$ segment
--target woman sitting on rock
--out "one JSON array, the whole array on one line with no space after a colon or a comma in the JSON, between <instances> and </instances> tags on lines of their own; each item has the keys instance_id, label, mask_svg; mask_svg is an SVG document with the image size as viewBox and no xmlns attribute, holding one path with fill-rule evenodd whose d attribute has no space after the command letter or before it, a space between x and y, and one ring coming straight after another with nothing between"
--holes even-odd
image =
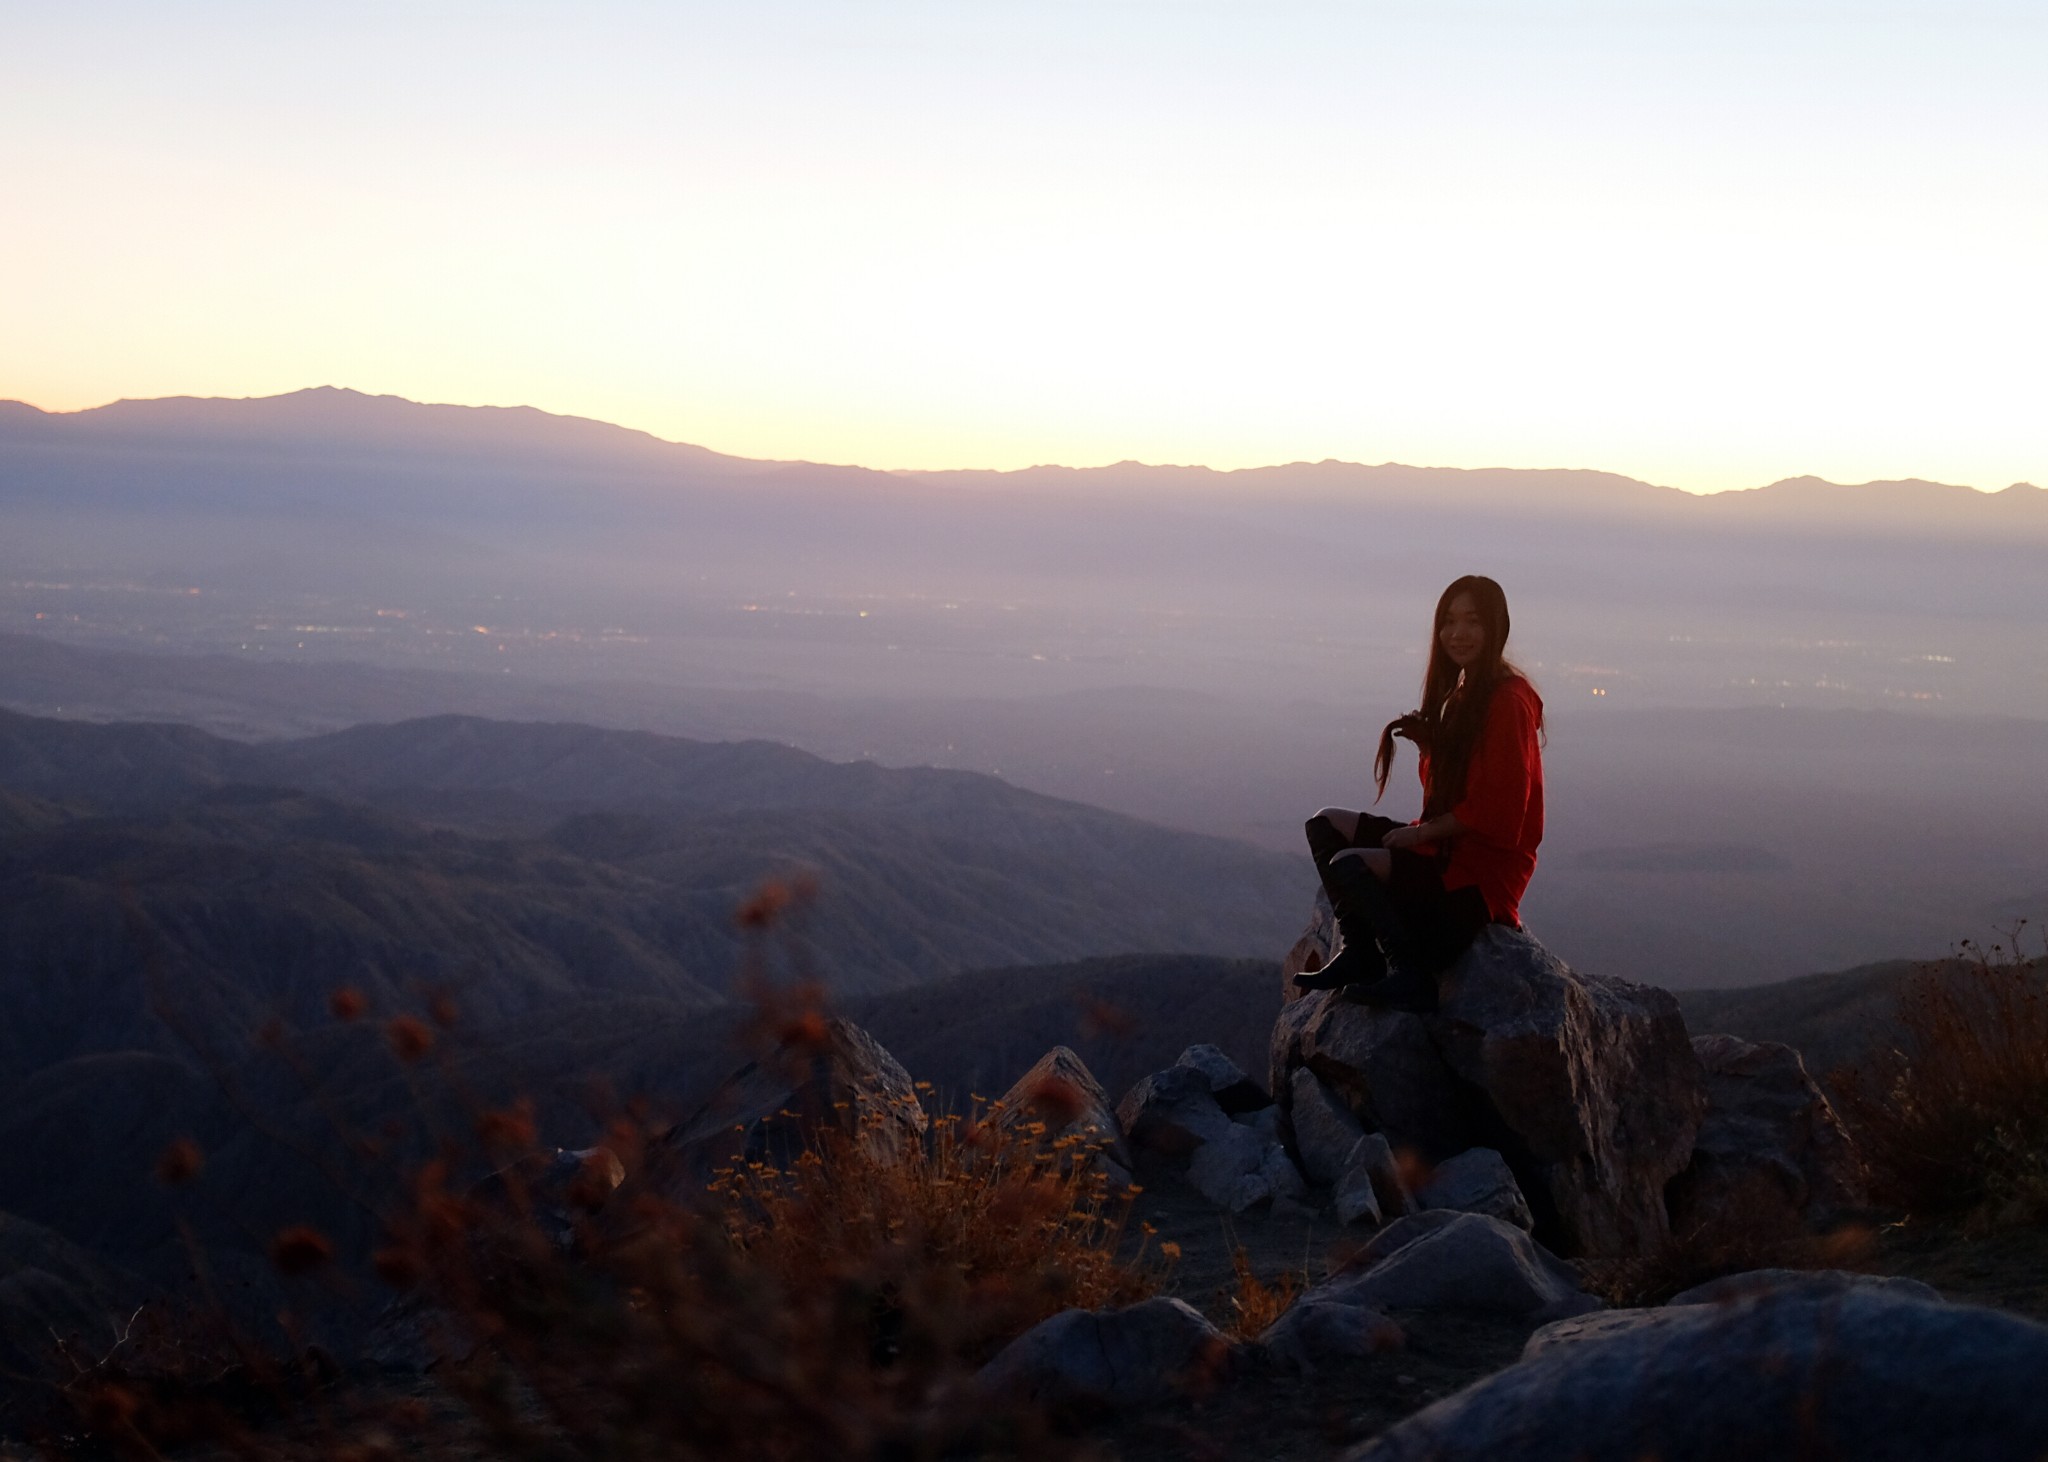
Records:
<instances>
[{"instance_id":1,"label":"woman sitting on rock","mask_svg":"<svg viewBox=\"0 0 2048 1462\"><path fill-rule=\"evenodd\" d=\"M1494 579L1475 575L1457 578L1438 600L1420 709L1400 717L1382 731L1373 769L1377 793L1384 796L1398 736L1417 743L1424 796L1422 817L1412 824L1342 808L1324 808L1305 825L1310 849L1336 916L1342 949L1322 970L1294 977L1301 990L1344 988L1350 999L1408 1009L1434 1009L1436 974L1456 960L1488 922L1519 927L1518 904L1534 870L1543 828L1542 702L1526 678L1503 657L1510 621L1504 593Z\"/></svg>"}]
</instances>

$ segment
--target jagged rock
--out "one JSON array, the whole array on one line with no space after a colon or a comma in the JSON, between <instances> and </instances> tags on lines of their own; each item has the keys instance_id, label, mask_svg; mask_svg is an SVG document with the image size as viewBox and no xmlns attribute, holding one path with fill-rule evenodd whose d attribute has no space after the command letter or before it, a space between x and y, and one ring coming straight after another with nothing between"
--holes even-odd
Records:
<instances>
[{"instance_id":1,"label":"jagged rock","mask_svg":"<svg viewBox=\"0 0 2048 1462\"><path fill-rule=\"evenodd\" d=\"M1335 1184L1343 1175L1347 1161L1364 1130L1355 1114L1306 1067L1297 1068L1290 1077L1288 1113L1303 1171L1312 1181L1325 1186Z\"/></svg>"},{"instance_id":2,"label":"jagged rock","mask_svg":"<svg viewBox=\"0 0 2048 1462\"><path fill-rule=\"evenodd\" d=\"M1195 1150L1188 1169L1189 1182L1207 1199L1231 1214L1241 1213L1275 1194L1266 1170L1269 1154L1280 1149L1263 1140L1248 1126L1231 1123L1223 1134Z\"/></svg>"},{"instance_id":3,"label":"jagged rock","mask_svg":"<svg viewBox=\"0 0 2048 1462\"><path fill-rule=\"evenodd\" d=\"M1674 1295L1666 1305L1678 1307L1739 1301L1765 1293L1794 1294L1821 1299L1859 1289L1887 1293L1935 1303L1944 1301L1940 1293L1930 1286L1908 1277L1867 1274L1836 1270L1802 1270L1771 1268L1723 1276Z\"/></svg>"},{"instance_id":4,"label":"jagged rock","mask_svg":"<svg viewBox=\"0 0 2048 1462\"><path fill-rule=\"evenodd\" d=\"M1037 1406L1139 1406L1210 1386L1230 1372L1239 1349L1186 1302L1161 1296L1117 1311L1070 1309L1050 1318L1010 1343L979 1372L979 1383L991 1392Z\"/></svg>"},{"instance_id":5,"label":"jagged rock","mask_svg":"<svg viewBox=\"0 0 2048 1462\"><path fill-rule=\"evenodd\" d=\"M1399 1326L1374 1309L1326 1300L1302 1300L1293 1305L1259 1336L1259 1344L1284 1364L1305 1374L1314 1374L1323 1364L1381 1354L1402 1348L1406 1339Z\"/></svg>"},{"instance_id":6,"label":"jagged rock","mask_svg":"<svg viewBox=\"0 0 2048 1462\"><path fill-rule=\"evenodd\" d=\"M1830 1297L1779 1291L1725 1306L1689 1306L1657 1313L1673 1318L1635 1324L1603 1338L1553 1346L1418 1413L1346 1455L1346 1462L1475 1462L1506 1457L1570 1457L1592 1462L1635 1462L1646 1455L1670 1459L1838 1457L1867 1462L1917 1462L1924 1458L2023 1459L2048 1453L2048 1327L1998 1311L1933 1303L1883 1291L1853 1289Z\"/></svg>"},{"instance_id":7,"label":"jagged rock","mask_svg":"<svg viewBox=\"0 0 2048 1462\"><path fill-rule=\"evenodd\" d=\"M1360 1273L1349 1270L1312 1291L1307 1298L1365 1306L1385 1311L1412 1309L1454 1309L1549 1320L1598 1309L1601 1302L1581 1291L1571 1268L1540 1247L1528 1234L1495 1218L1477 1214L1441 1212L1416 1215L1393 1224L1360 1257L1368 1266Z\"/></svg>"},{"instance_id":8,"label":"jagged rock","mask_svg":"<svg viewBox=\"0 0 2048 1462\"><path fill-rule=\"evenodd\" d=\"M1273 1099L1247 1075L1217 1046L1207 1043L1190 1046L1178 1057L1177 1066L1198 1071L1205 1077L1212 1095L1227 1114L1234 1115L1272 1107Z\"/></svg>"},{"instance_id":9,"label":"jagged rock","mask_svg":"<svg viewBox=\"0 0 2048 1462\"><path fill-rule=\"evenodd\" d=\"M659 1177L696 1187L716 1169L739 1162L793 1160L816 1130L827 1126L858 1135L867 1148L883 1157L903 1152L921 1141L928 1122L907 1072L872 1036L848 1020L833 1018L822 1021L814 1035L784 1043L771 1057L748 1063L725 1080L697 1112L671 1130L650 1160Z\"/></svg>"},{"instance_id":10,"label":"jagged rock","mask_svg":"<svg viewBox=\"0 0 2048 1462\"><path fill-rule=\"evenodd\" d=\"M1490 1148L1473 1148L1439 1165L1413 1196L1418 1209L1442 1209L1485 1214L1510 1223L1526 1231L1533 1231L1533 1218L1525 1198L1503 1156Z\"/></svg>"},{"instance_id":11,"label":"jagged rock","mask_svg":"<svg viewBox=\"0 0 2048 1462\"><path fill-rule=\"evenodd\" d=\"M1850 1137L1795 1049L1776 1043L1750 1043L1725 1034L1694 1037L1691 1045L1704 1070L1708 1105L1689 1166L1672 1181L1667 1197L1674 1228L1682 1232L1729 1223L1790 1229L1825 1225L1841 1212L1867 1202L1867 1173Z\"/></svg>"},{"instance_id":12,"label":"jagged rock","mask_svg":"<svg viewBox=\"0 0 2048 1462\"><path fill-rule=\"evenodd\" d=\"M1131 1146L1173 1156L1184 1156L1217 1137L1231 1125L1231 1119L1214 1097L1208 1075L1189 1066L1175 1066L1140 1079L1117 1105L1116 1117Z\"/></svg>"},{"instance_id":13,"label":"jagged rock","mask_svg":"<svg viewBox=\"0 0 2048 1462\"><path fill-rule=\"evenodd\" d=\"M1046 1129L1042 1140L1050 1144L1070 1135L1082 1138L1092 1158L1116 1184L1128 1186L1132 1159L1121 1128L1101 1086L1080 1057L1067 1046L1052 1047L1001 1099L997 1126L1017 1129L1032 1121L1042 1122Z\"/></svg>"},{"instance_id":14,"label":"jagged rock","mask_svg":"<svg viewBox=\"0 0 2048 1462\"><path fill-rule=\"evenodd\" d=\"M1544 1233L1573 1253L1643 1253L1667 1237L1664 1185L1687 1165L1705 1106L1703 1077L1674 999L1662 989L1573 972L1524 931L1490 925L1439 979L1439 1011L1431 1016L1368 1009L1322 991L1284 1005L1273 1034L1274 1091L1290 1102L1294 1069L1309 1068L1365 1125L1433 1162L1481 1145L1503 1152Z\"/></svg>"}]
</instances>

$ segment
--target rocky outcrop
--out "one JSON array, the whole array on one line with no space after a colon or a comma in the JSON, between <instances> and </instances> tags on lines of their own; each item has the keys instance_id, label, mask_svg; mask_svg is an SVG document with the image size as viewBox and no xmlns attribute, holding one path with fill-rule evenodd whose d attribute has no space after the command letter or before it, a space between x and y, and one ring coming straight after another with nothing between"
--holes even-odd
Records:
<instances>
[{"instance_id":1,"label":"rocky outcrop","mask_svg":"<svg viewBox=\"0 0 2048 1462\"><path fill-rule=\"evenodd\" d=\"M1413 1195L1415 1206L1421 1210L1439 1209L1483 1214L1503 1220L1527 1232L1534 1228L1531 1211L1508 1165L1498 1151L1476 1147L1439 1165Z\"/></svg>"},{"instance_id":2,"label":"rocky outcrop","mask_svg":"<svg viewBox=\"0 0 2048 1462\"><path fill-rule=\"evenodd\" d=\"M1602 1255L1646 1252L1668 1235L1665 1185L1687 1166L1706 1106L1702 1074L1674 998L1660 989L1572 971L1525 932L1491 925L1439 980L1439 1010L1429 1015L1377 1010L1345 1001L1340 992L1319 992L1285 1002L1274 1032L1271 1062L1275 1094L1291 1105L1295 1070L1308 1069L1368 1129L1436 1164L1478 1146L1503 1153L1532 1209L1539 1232L1568 1252ZM1299 945L1288 962L1312 958L1330 942L1325 912Z\"/></svg>"},{"instance_id":3,"label":"rocky outcrop","mask_svg":"<svg viewBox=\"0 0 2048 1462\"><path fill-rule=\"evenodd\" d=\"M1727 1035L1702 1035L1691 1041L1705 1076L1707 1109L1690 1165L1671 1182L1667 1195L1672 1223L1680 1233L1735 1224L1788 1230L1824 1226L1845 1210L1860 1207L1867 1201L1867 1173L1850 1137L1795 1049L1776 1043L1752 1043Z\"/></svg>"},{"instance_id":4,"label":"rocky outcrop","mask_svg":"<svg viewBox=\"0 0 2048 1462\"><path fill-rule=\"evenodd\" d=\"M1915 1462L1927 1458L2035 1459L2048 1451L2048 1328L1998 1311L1941 1304L1866 1287L1827 1296L1771 1291L1732 1304L1686 1306L1650 1312L1658 1317L1574 1342L1543 1347L1528 1359L1428 1408L1346 1455L1349 1462L1474 1462L1505 1457L1575 1457L1591 1462L1634 1462L1638 1458L1838 1457L1867 1462Z\"/></svg>"},{"instance_id":5,"label":"rocky outcrop","mask_svg":"<svg viewBox=\"0 0 2048 1462\"><path fill-rule=\"evenodd\" d=\"M771 1056L747 1064L725 1080L696 1113L669 1131L650 1163L660 1176L699 1184L719 1167L754 1161L788 1162L801 1151L816 1131L829 1127L854 1135L877 1155L897 1154L921 1142L928 1120L905 1068L862 1028L845 1019L831 1017L785 1041Z\"/></svg>"},{"instance_id":6,"label":"rocky outcrop","mask_svg":"<svg viewBox=\"0 0 2048 1462\"><path fill-rule=\"evenodd\" d=\"M1362 1253L1357 1265L1308 1293L1303 1299L1354 1305L1379 1310L1458 1310L1541 1320L1564 1318L1600 1308L1600 1302L1580 1289L1575 1272L1516 1227L1484 1215L1440 1211L1415 1215L1388 1226Z\"/></svg>"},{"instance_id":7,"label":"rocky outcrop","mask_svg":"<svg viewBox=\"0 0 2048 1462\"><path fill-rule=\"evenodd\" d=\"M1050 1408L1139 1406L1210 1387L1230 1373L1242 1352L1197 1311L1178 1299L1156 1298L1116 1311L1067 1310L1044 1321L1006 1346L979 1372L978 1383L992 1394L1027 1404Z\"/></svg>"}]
</instances>

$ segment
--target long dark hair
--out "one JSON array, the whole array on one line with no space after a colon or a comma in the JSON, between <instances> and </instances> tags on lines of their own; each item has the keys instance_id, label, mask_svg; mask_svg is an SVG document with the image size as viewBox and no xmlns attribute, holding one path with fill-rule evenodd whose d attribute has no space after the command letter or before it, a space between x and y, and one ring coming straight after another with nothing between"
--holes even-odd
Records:
<instances>
[{"instance_id":1,"label":"long dark hair","mask_svg":"<svg viewBox=\"0 0 2048 1462\"><path fill-rule=\"evenodd\" d=\"M1419 708L1388 723L1381 733L1373 767L1377 801L1384 793L1394 760L1396 736L1415 742L1429 757L1429 774L1425 789L1423 821L1442 815L1463 798L1469 765L1494 691L1502 678L1522 673L1503 657L1511 621L1503 589L1494 579L1480 575L1465 575L1452 582L1441 594L1433 618L1427 664ZM1440 635L1454 600L1469 593L1485 631L1480 657L1462 673L1443 647Z\"/></svg>"}]
</instances>

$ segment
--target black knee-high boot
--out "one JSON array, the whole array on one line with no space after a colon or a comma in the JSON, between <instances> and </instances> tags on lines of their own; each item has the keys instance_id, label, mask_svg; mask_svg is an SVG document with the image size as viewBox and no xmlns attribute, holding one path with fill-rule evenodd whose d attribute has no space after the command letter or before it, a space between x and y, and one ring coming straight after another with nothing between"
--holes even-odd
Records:
<instances>
[{"instance_id":1,"label":"black knee-high boot","mask_svg":"<svg viewBox=\"0 0 2048 1462\"><path fill-rule=\"evenodd\" d=\"M1294 977L1297 988L1304 990L1346 988L1347 997L1365 1003L1420 1010L1435 1008L1435 980L1427 973L1423 956L1387 885L1358 857L1340 858L1335 855L1354 845L1321 817L1309 821L1307 832L1312 855L1336 916L1343 947L1323 970Z\"/></svg>"},{"instance_id":2,"label":"black knee-high boot","mask_svg":"<svg viewBox=\"0 0 2048 1462\"><path fill-rule=\"evenodd\" d=\"M1331 860L1354 844L1323 817L1310 818L1305 829L1312 858L1335 915L1341 948L1320 971L1295 975L1294 984L1301 990L1329 989L1383 978L1387 970L1378 942L1378 932L1359 896L1359 886L1351 874L1363 875L1367 880L1377 882L1358 858Z\"/></svg>"}]
</instances>

